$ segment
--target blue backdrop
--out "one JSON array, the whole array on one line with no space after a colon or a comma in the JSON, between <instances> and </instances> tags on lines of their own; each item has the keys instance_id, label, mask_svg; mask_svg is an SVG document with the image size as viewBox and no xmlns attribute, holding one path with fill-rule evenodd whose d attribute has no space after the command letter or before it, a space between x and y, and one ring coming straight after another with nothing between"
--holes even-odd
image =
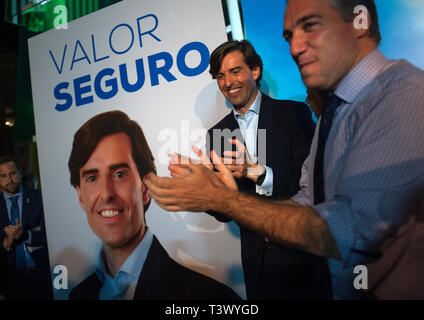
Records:
<instances>
[{"instance_id":1,"label":"blue backdrop","mask_svg":"<svg viewBox=\"0 0 424 320\"><path fill-rule=\"evenodd\" d=\"M262 83L262 88L264 92L275 98L303 101L306 97L306 91L299 74L298 70L289 53L289 47L282 36L285 0L266 0L262 1L252 0L241 0L246 37L254 46L263 59L264 65L264 73ZM394 59L404 58L424 70L424 0L375 0L379 14L380 26L383 39L380 48L387 57Z\"/></svg>"}]
</instances>

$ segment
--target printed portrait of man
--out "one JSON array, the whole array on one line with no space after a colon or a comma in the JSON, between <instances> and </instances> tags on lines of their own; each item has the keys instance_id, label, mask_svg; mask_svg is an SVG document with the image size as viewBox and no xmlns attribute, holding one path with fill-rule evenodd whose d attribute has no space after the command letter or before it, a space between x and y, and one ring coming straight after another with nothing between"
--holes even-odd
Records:
<instances>
[{"instance_id":1,"label":"printed portrait of man","mask_svg":"<svg viewBox=\"0 0 424 320\"><path fill-rule=\"evenodd\" d=\"M96 115L85 123L75 134L71 154L69 160L70 181L77 191L79 203L86 215L87 221L91 229L102 242L102 248L98 258L97 270L72 290L70 299L130 300L135 299L240 299L231 289L216 281L186 268L172 260L146 223L145 214L150 204L150 194L144 183L145 174L156 171L154 158L140 126L121 111L112 111Z\"/></svg>"}]
</instances>

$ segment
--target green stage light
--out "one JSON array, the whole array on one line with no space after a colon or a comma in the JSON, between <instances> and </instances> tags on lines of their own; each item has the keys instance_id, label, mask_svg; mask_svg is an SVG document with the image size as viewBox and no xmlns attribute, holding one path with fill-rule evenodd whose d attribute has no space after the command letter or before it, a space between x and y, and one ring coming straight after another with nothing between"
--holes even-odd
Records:
<instances>
[{"instance_id":1,"label":"green stage light","mask_svg":"<svg viewBox=\"0 0 424 320\"><path fill-rule=\"evenodd\" d=\"M30 31L38 33L46 31L54 28L63 27L69 22L120 1L122 0L34 0L30 1L24 0L6 0L5 21L19 25Z\"/></svg>"}]
</instances>

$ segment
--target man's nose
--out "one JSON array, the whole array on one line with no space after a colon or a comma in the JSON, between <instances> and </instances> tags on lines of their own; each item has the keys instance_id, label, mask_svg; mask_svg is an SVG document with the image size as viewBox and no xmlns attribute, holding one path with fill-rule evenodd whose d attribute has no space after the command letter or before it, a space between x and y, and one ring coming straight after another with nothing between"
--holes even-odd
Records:
<instances>
[{"instance_id":1,"label":"man's nose","mask_svg":"<svg viewBox=\"0 0 424 320\"><path fill-rule=\"evenodd\" d=\"M105 202L111 201L114 197L115 193L115 189L114 187L113 180L110 178L105 178L107 179L103 179L101 185L101 196Z\"/></svg>"},{"instance_id":2,"label":"man's nose","mask_svg":"<svg viewBox=\"0 0 424 320\"><path fill-rule=\"evenodd\" d=\"M226 76L224 81L225 81L224 83L226 88L230 88L234 82L234 76L230 74Z\"/></svg>"},{"instance_id":3,"label":"man's nose","mask_svg":"<svg viewBox=\"0 0 424 320\"><path fill-rule=\"evenodd\" d=\"M306 51L308 46L307 41L306 35L303 33L295 31L292 36L290 43L290 52L295 61L297 57Z\"/></svg>"}]
</instances>

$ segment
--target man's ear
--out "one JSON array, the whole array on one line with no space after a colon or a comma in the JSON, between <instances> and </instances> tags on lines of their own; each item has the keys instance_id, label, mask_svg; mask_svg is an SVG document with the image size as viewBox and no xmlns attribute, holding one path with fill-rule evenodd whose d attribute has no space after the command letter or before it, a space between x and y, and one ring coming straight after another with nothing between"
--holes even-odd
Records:
<instances>
[{"instance_id":1,"label":"man's ear","mask_svg":"<svg viewBox=\"0 0 424 320\"><path fill-rule=\"evenodd\" d=\"M148 188L147 187L144 182L147 178L147 176L145 175L142 180L142 199L143 205L144 205L148 204L151 198L150 192Z\"/></svg>"},{"instance_id":2,"label":"man's ear","mask_svg":"<svg viewBox=\"0 0 424 320\"><path fill-rule=\"evenodd\" d=\"M251 69L252 71L252 76L254 80L257 80L260 74L260 68L261 67L257 66Z\"/></svg>"},{"instance_id":3,"label":"man's ear","mask_svg":"<svg viewBox=\"0 0 424 320\"><path fill-rule=\"evenodd\" d=\"M364 6L359 6L357 12L355 12L355 16L353 22L353 26L356 32L357 37L360 38L367 37L370 35L370 31L372 20L371 22L371 17L366 7L362 8Z\"/></svg>"},{"instance_id":4,"label":"man's ear","mask_svg":"<svg viewBox=\"0 0 424 320\"><path fill-rule=\"evenodd\" d=\"M84 202L82 198L81 191L80 187L78 186L75 187L78 195L78 198L80 206L85 213L86 211L86 207Z\"/></svg>"}]
</instances>

